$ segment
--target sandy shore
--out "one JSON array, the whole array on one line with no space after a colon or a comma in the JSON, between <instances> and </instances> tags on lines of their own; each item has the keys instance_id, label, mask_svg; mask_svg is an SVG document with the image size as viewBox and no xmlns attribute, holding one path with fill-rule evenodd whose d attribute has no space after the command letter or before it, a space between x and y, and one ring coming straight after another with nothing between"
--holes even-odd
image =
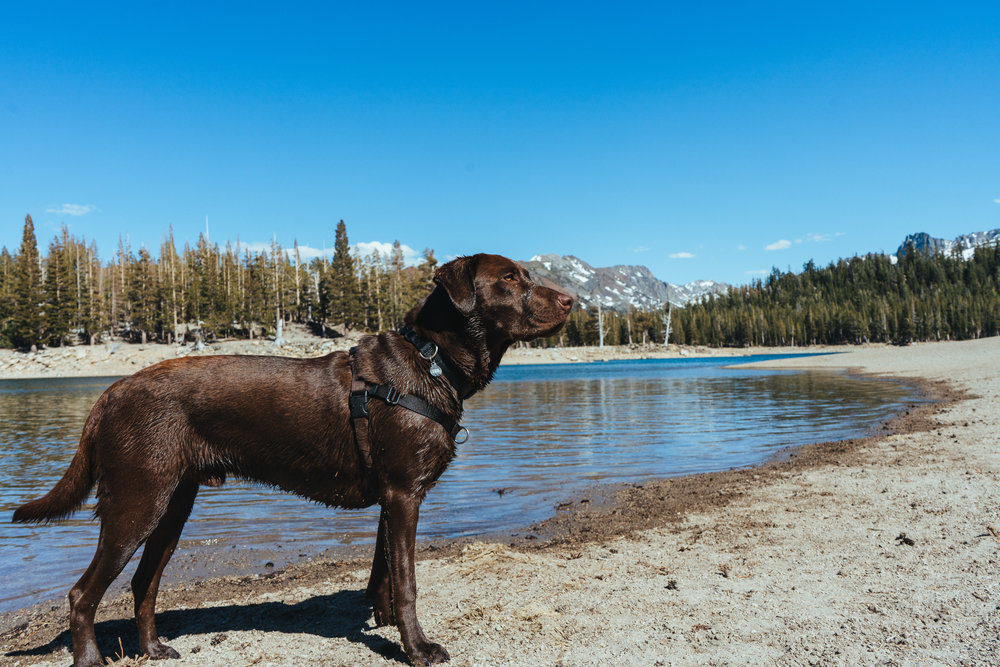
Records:
<instances>
[{"instance_id":1,"label":"sandy shore","mask_svg":"<svg viewBox=\"0 0 1000 667\"><path fill-rule=\"evenodd\" d=\"M787 458L756 468L622 487L605 502L586 497L515 538L424 549L418 566L419 610L427 635L446 644L456 665L855 664L1000 664L1000 520L997 493L1000 469L1000 337L978 341L853 349L838 355L769 362L784 367L852 368L859 372L915 379L940 402L914 407L895 424L895 434L803 447ZM160 594L159 631L189 665L390 665L405 662L395 629L372 629L362 594L367 574L362 563L319 560L267 576L232 576L171 588ZM28 610L11 619L0 640L4 664L68 664L65 604ZM137 646L128 597L102 606L97 633L106 656L134 653Z\"/></svg>"}]
</instances>

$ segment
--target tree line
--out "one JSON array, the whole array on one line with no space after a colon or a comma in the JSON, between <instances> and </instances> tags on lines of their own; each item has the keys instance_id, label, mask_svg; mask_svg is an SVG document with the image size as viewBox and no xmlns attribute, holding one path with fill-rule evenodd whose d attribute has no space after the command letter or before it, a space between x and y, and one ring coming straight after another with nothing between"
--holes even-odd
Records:
<instances>
[{"instance_id":1,"label":"tree line","mask_svg":"<svg viewBox=\"0 0 1000 667\"><path fill-rule=\"evenodd\" d=\"M777 346L823 344L856 344L875 342L903 344L913 341L972 339L1000 335L1000 245L977 247L969 260L958 252L929 254L907 246L894 263L887 255L875 254L839 260L819 269L812 261L805 264L801 273L773 271L767 277L730 290L727 294L674 311L670 341L681 344L717 346Z\"/></svg>"},{"instance_id":2,"label":"tree line","mask_svg":"<svg viewBox=\"0 0 1000 667\"><path fill-rule=\"evenodd\" d=\"M548 346L596 346L603 341L603 345L634 345L665 344L664 333L668 325L665 311L654 309L630 309L626 311L588 309L575 304L570 313L565 327L558 335L546 340L542 344Z\"/></svg>"},{"instance_id":3,"label":"tree line","mask_svg":"<svg viewBox=\"0 0 1000 667\"><path fill-rule=\"evenodd\" d=\"M426 250L419 266L405 266L402 248L397 240L389 253L375 252L365 258L351 252L344 221L337 223L333 256L303 260L297 243L286 249L274 241L269 249L255 252L238 243L212 244L204 234L178 252L172 230L165 235L156 257L144 246L135 251L122 239L112 257L102 262L95 243L71 235L66 227L49 242L47 255L40 254L30 214L26 217L21 245L14 254L0 248L0 346L26 349L116 338L135 342L258 337L275 334L278 322L308 323L320 333L338 325L372 332L399 327L406 312L431 290L437 261L432 250ZM533 344L567 346L669 343L714 346L783 346L960 339L1000 335L1000 246L978 247L969 260L957 254L929 254L908 248L895 263L884 254L841 259L820 269L810 260L800 273L773 271L768 276L685 307L620 312L575 306L560 334Z\"/></svg>"},{"instance_id":4,"label":"tree line","mask_svg":"<svg viewBox=\"0 0 1000 667\"><path fill-rule=\"evenodd\" d=\"M39 250L30 214L25 220L21 246L13 255L6 247L0 250L0 346L22 349L119 338L134 342L169 342L186 338L215 339L229 337L251 338L275 333L278 321L309 323L320 329L335 325L374 331L399 326L406 312L429 291L437 262L432 250L425 250L421 264L407 268L398 240L389 253L374 252L365 258L352 254L344 221L338 223L333 255L304 261L297 243L287 250L274 241L269 249L255 252L238 243L214 244L201 234L196 244L177 249L172 230L165 235L156 257L145 247L134 250L122 239L112 257L102 262L95 243L71 235L65 226L50 242L45 256Z\"/></svg>"}]
</instances>

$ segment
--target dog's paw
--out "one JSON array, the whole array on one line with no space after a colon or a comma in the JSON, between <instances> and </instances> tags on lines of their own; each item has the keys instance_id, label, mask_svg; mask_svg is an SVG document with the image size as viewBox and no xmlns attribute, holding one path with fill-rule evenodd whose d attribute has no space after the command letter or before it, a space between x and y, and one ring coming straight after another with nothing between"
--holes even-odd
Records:
<instances>
[{"instance_id":1,"label":"dog's paw","mask_svg":"<svg viewBox=\"0 0 1000 667\"><path fill-rule=\"evenodd\" d=\"M105 667L107 664L101 656L97 648L96 644L89 644L74 652L73 667Z\"/></svg>"},{"instance_id":2,"label":"dog's paw","mask_svg":"<svg viewBox=\"0 0 1000 667\"><path fill-rule=\"evenodd\" d=\"M73 667L105 667L107 664L103 659L99 658L93 660L85 659L77 660L75 658L73 664L72 662Z\"/></svg>"},{"instance_id":3,"label":"dog's paw","mask_svg":"<svg viewBox=\"0 0 1000 667\"><path fill-rule=\"evenodd\" d=\"M152 660L175 659L182 657L177 651L169 646L159 642L154 645L145 648L144 653Z\"/></svg>"},{"instance_id":4,"label":"dog's paw","mask_svg":"<svg viewBox=\"0 0 1000 667\"><path fill-rule=\"evenodd\" d=\"M436 643L425 641L407 651L407 656L414 665L428 665L444 663L450 660L450 656L443 646Z\"/></svg>"}]
</instances>

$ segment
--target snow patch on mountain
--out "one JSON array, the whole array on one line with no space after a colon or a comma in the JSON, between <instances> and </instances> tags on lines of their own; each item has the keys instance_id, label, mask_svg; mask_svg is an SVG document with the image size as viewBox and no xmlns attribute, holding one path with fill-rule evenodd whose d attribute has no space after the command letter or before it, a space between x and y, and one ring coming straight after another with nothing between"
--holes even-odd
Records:
<instances>
[{"instance_id":1,"label":"snow patch on mountain","mask_svg":"<svg viewBox=\"0 0 1000 667\"><path fill-rule=\"evenodd\" d=\"M575 295L585 307L595 307L599 303L602 308L624 311L630 308L647 309L661 308L668 301L676 306L682 306L710 295L725 293L728 289L728 285L709 280L702 280L682 285L671 284L659 279L645 266L624 265L596 268L574 256L563 256L552 254L542 254L520 263L544 283L549 283Z\"/></svg>"},{"instance_id":2,"label":"snow patch on mountain","mask_svg":"<svg viewBox=\"0 0 1000 667\"><path fill-rule=\"evenodd\" d=\"M975 232L959 236L951 240L933 237L924 232L908 235L897 250L896 257L904 255L908 246L912 245L915 250L931 254L940 253L948 255L958 251L965 260L971 259L976 248L983 246L992 246L1000 241L1000 228L995 230Z\"/></svg>"}]
</instances>

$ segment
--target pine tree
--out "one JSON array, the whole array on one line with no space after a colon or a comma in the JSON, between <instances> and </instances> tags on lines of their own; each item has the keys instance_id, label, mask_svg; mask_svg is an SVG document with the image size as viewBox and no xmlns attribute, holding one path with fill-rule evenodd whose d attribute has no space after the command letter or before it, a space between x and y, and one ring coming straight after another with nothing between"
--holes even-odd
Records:
<instances>
[{"instance_id":1,"label":"pine tree","mask_svg":"<svg viewBox=\"0 0 1000 667\"><path fill-rule=\"evenodd\" d=\"M416 267L416 271L411 281L405 285L406 303L401 315L403 315L434 289L433 277L438 264L433 249L425 248L423 252L423 261Z\"/></svg>"},{"instance_id":2,"label":"pine tree","mask_svg":"<svg viewBox=\"0 0 1000 667\"><path fill-rule=\"evenodd\" d=\"M269 300L270 292L268 279L270 275L264 253L252 254L248 251L244 255L246 303L245 308L246 319L252 323L262 323L270 321L274 313L269 311Z\"/></svg>"},{"instance_id":3,"label":"pine tree","mask_svg":"<svg viewBox=\"0 0 1000 667\"><path fill-rule=\"evenodd\" d=\"M71 327L77 324L75 320L76 292L76 282L73 257L73 243L69 235L67 226L63 225L60 236L55 237L49 246L48 256L45 261L45 317L44 326L48 345L61 345L70 331Z\"/></svg>"},{"instance_id":4,"label":"pine tree","mask_svg":"<svg viewBox=\"0 0 1000 667\"><path fill-rule=\"evenodd\" d=\"M160 288L155 264L148 250L143 246L139 251L137 259L129 267L130 276L127 282L129 286L128 300L131 305L131 314L129 322L130 329L133 333L133 339L144 344L151 335L160 336L163 330L163 309L160 297Z\"/></svg>"},{"instance_id":5,"label":"pine tree","mask_svg":"<svg viewBox=\"0 0 1000 667\"><path fill-rule=\"evenodd\" d=\"M169 329L171 342L177 334L183 307L181 276L179 265L179 258L176 251L173 234L171 226L168 231L167 236L161 244L158 266L160 274L159 281L162 287L163 293L161 301L164 310L162 318Z\"/></svg>"},{"instance_id":6,"label":"pine tree","mask_svg":"<svg viewBox=\"0 0 1000 667\"><path fill-rule=\"evenodd\" d=\"M10 337L15 347L28 348L41 344L44 340L44 299L40 259L31 216L26 215L22 243L15 263L14 286L14 299Z\"/></svg>"},{"instance_id":7,"label":"pine tree","mask_svg":"<svg viewBox=\"0 0 1000 667\"><path fill-rule=\"evenodd\" d=\"M15 302L14 291L15 260L5 246L0 251L0 347L12 347L13 343L10 337Z\"/></svg>"},{"instance_id":8,"label":"pine tree","mask_svg":"<svg viewBox=\"0 0 1000 667\"><path fill-rule=\"evenodd\" d=\"M370 331L380 331L384 328L383 309L384 304L383 295L384 291L383 287L384 279L382 274L383 264L381 255L376 248L365 260L363 267L364 279L363 283L364 291L364 298L365 328Z\"/></svg>"},{"instance_id":9,"label":"pine tree","mask_svg":"<svg viewBox=\"0 0 1000 667\"><path fill-rule=\"evenodd\" d=\"M272 240L270 256L271 289L273 314L276 330L278 326L278 323L283 321L284 317L284 302L283 259L285 255L275 236Z\"/></svg>"},{"instance_id":10,"label":"pine tree","mask_svg":"<svg viewBox=\"0 0 1000 667\"><path fill-rule=\"evenodd\" d=\"M106 328L109 324L104 300L103 281L105 272L99 261L96 244L92 243L90 247L83 247L81 251L83 254L82 265L78 268L85 286L81 295L83 303L80 323L87 336L87 342L94 343L98 332Z\"/></svg>"},{"instance_id":11,"label":"pine tree","mask_svg":"<svg viewBox=\"0 0 1000 667\"><path fill-rule=\"evenodd\" d=\"M301 255L297 239L293 239L294 263L294 281L295 297L294 304L295 312L294 319L299 322L304 322L307 316L306 311L307 304L309 300L309 282L307 273L303 268Z\"/></svg>"},{"instance_id":12,"label":"pine tree","mask_svg":"<svg viewBox=\"0 0 1000 667\"><path fill-rule=\"evenodd\" d=\"M241 263L238 253L238 244L234 248L232 243L227 241L225 248L220 257L223 292L222 316L220 319L224 321L227 334L246 330L246 319L241 305L243 297L242 290L243 279Z\"/></svg>"},{"instance_id":13,"label":"pine tree","mask_svg":"<svg viewBox=\"0 0 1000 667\"><path fill-rule=\"evenodd\" d=\"M389 319L389 326L397 327L402 324L403 318L408 309L404 307L404 296L403 273L405 265L405 259L400 242L395 239L387 264L388 277Z\"/></svg>"},{"instance_id":14,"label":"pine tree","mask_svg":"<svg viewBox=\"0 0 1000 667\"><path fill-rule=\"evenodd\" d=\"M334 252L325 285L328 320L335 324L343 324L349 327L354 327L364 323L361 315L360 292L357 279L355 258L351 254L345 223L342 219L337 225Z\"/></svg>"}]
</instances>

